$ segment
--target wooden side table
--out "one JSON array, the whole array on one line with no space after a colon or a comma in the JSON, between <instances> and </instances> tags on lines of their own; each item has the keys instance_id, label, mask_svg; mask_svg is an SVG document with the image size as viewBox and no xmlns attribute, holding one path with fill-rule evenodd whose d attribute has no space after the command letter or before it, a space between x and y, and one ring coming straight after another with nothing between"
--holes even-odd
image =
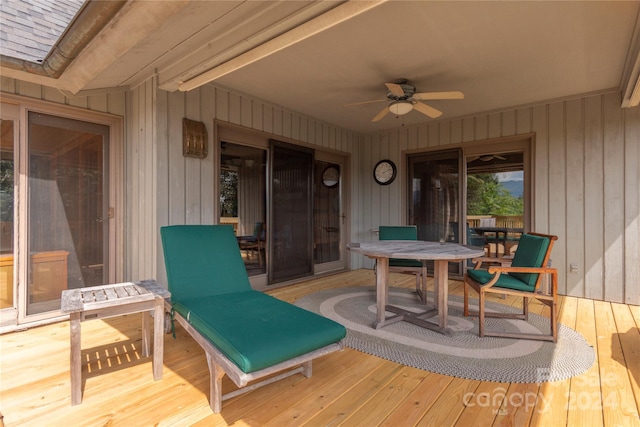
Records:
<instances>
[{"instance_id":1,"label":"wooden side table","mask_svg":"<svg viewBox=\"0 0 640 427\"><path fill-rule=\"evenodd\" d=\"M153 360L152 364L154 380L162 379L164 336L164 299L171 297L169 292L153 280L147 280L135 283L129 282L66 290L62 292L61 312L70 314L70 347L71 405L80 404L82 400L81 375L81 322L87 320L101 319L140 312L153 312L154 325ZM150 333L151 315L143 315L142 328L142 353L144 357L149 356Z\"/></svg>"}]
</instances>

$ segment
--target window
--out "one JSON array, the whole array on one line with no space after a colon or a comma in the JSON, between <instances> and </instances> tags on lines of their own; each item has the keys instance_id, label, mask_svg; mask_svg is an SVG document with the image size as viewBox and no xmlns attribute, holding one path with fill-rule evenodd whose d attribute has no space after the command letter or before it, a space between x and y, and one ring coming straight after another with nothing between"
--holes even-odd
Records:
<instances>
[{"instance_id":1,"label":"window","mask_svg":"<svg viewBox=\"0 0 640 427\"><path fill-rule=\"evenodd\" d=\"M220 224L228 224L232 225L236 234L246 268L250 276L266 273L266 258L267 254L266 235L266 150L258 148L222 141L221 146L221 161L219 182L220 194L219 206L220 216Z\"/></svg>"},{"instance_id":2,"label":"window","mask_svg":"<svg viewBox=\"0 0 640 427\"><path fill-rule=\"evenodd\" d=\"M107 126L32 112L28 115L28 206L29 264L27 278L27 315L60 309L61 290L97 285L108 282L105 273L108 269L108 180L106 176L109 130Z\"/></svg>"},{"instance_id":3,"label":"window","mask_svg":"<svg viewBox=\"0 0 640 427\"><path fill-rule=\"evenodd\" d=\"M417 154L408 156L409 189L408 224L417 225L419 239L430 241L446 241L483 246L490 256L507 255L512 253L522 232L529 229L532 208L530 198L531 169L529 165L532 140L529 136L501 141L483 143L477 142L458 149ZM460 269L454 270L451 262L450 272L454 274Z\"/></svg>"},{"instance_id":4,"label":"window","mask_svg":"<svg viewBox=\"0 0 640 427\"><path fill-rule=\"evenodd\" d=\"M13 259L14 251L14 208L15 204L14 183L15 170L14 159L14 128L15 122L11 120L1 120L0 163L0 309L11 309L15 308L14 293Z\"/></svg>"}]
</instances>

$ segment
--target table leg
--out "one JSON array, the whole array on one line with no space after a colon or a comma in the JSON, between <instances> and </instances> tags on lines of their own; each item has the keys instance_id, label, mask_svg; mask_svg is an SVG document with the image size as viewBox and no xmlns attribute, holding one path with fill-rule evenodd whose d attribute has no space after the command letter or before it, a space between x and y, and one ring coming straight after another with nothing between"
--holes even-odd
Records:
<instances>
[{"instance_id":1,"label":"table leg","mask_svg":"<svg viewBox=\"0 0 640 427\"><path fill-rule=\"evenodd\" d=\"M81 403L82 399L81 359L81 331L80 312L75 312L70 314L70 370L71 392L71 404L74 405Z\"/></svg>"},{"instance_id":2,"label":"table leg","mask_svg":"<svg viewBox=\"0 0 640 427\"><path fill-rule=\"evenodd\" d=\"M162 378L163 374L163 358L164 336L164 299L160 297L155 297L154 320L154 332L153 365L153 370L154 380L158 380Z\"/></svg>"},{"instance_id":3,"label":"table leg","mask_svg":"<svg viewBox=\"0 0 640 427\"><path fill-rule=\"evenodd\" d=\"M376 297L377 315L376 320L372 326L377 329L383 326L385 319L385 314L388 297L388 286L389 264L389 258L376 258Z\"/></svg>"},{"instance_id":4,"label":"table leg","mask_svg":"<svg viewBox=\"0 0 640 427\"><path fill-rule=\"evenodd\" d=\"M427 262L426 260L422 260L422 265L421 286L421 293L420 297L423 304L427 304L427 271Z\"/></svg>"},{"instance_id":5,"label":"table leg","mask_svg":"<svg viewBox=\"0 0 640 427\"><path fill-rule=\"evenodd\" d=\"M448 304L448 260L436 260L434 263L435 266L434 271L435 287L437 295L437 303L439 322L439 327L443 329L447 328Z\"/></svg>"},{"instance_id":6,"label":"table leg","mask_svg":"<svg viewBox=\"0 0 640 427\"><path fill-rule=\"evenodd\" d=\"M150 337L151 311L142 311L142 344L141 342L142 349L142 357L147 357L151 354L150 351Z\"/></svg>"}]
</instances>

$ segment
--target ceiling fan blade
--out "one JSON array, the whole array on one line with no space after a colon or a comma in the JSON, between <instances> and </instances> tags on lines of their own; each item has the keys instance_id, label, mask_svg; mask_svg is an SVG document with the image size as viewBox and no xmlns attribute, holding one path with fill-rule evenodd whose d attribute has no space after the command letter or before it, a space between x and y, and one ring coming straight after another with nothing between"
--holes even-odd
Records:
<instances>
[{"instance_id":1,"label":"ceiling fan blade","mask_svg":"<svg viewBox=\"0 0 640 427\"><path fill-rule=\"evenodd\" d=\"M494 160L506 160L506 158L500 155L494 154L489 154L485 155L479 156L479 159L486 162Z\"/></svg>"},{"instance_id":2,"label":"ceiling fan blade","mask_svg":"<svg viewBox=\"0 0 640 427\"><path fill-rule=\"evenodd\" d=\"M372 120L372 122L376 122L382 120L382 119L389 111L388 106L384 106L386 107L378 113Z\"/></svg>"},{"instance_id":3,"label":"ceiling fan blade","mask_svg":"<svg viewBox=\"0 0 640 427\"><path fill-rule=\"evenodd\" d=\"M405 96L405 94L403 88L399 84L393 83L385 83L385 84L389 90L393 95L400 96L400 97Z\"/></svg>"},{"instance_id":4,"label":"ceiling fan blade","mask_svg":"<svg viewBox=\"0 0 640 427\"><path fill-rule=\"evenodd\" d=\"M385 98L385 99L372 100L368 101L359 102L346 104L343 106L347 107L351 107L356 106L363 105L380 102L384 101L388 101L389 100Z\"/></svg>"},{"instance_id":5,"label":"ceiling fan blade","mask_svg":"<svg viewBox=\"0 0 640 427\"><path fill-rule=\"evenodd\" d=\"M440 111L426 104L420 102L416 102L414 105L414 109L415 109L424 114L432 118L436 118L440 117L443 113Z\"/></svg>"},{"instance_id":6,"label":"ceiling fan blade","mask_svg":"<svg viewBox=\"0 0 640 427\"><path fill-rule=\"evenodd\" d=\"M448 92L436 92L416 93L413 95L413 99L418 100L430 100L453 99L464 99L464 94L459 91L450 91Z\"/></svg>"}]
</instances>

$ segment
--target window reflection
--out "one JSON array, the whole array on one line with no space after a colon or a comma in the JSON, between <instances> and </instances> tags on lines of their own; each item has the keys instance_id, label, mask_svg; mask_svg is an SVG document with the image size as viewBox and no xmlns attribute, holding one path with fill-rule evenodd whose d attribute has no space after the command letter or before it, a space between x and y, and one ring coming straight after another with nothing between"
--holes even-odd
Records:
<instances>
[{"instance_id":1,"label":"window reflection","mask_svg":"<svg viewBox=\"0 0 640 427\"><path fill-rule=\"evenodd\" d=\"M14 122L10 120L1 120L0 166L0 309L9 308L14 307L13 253L14 233L14 151L13 147L14 139Z\"/></svg>"},{"instance_id":2,"label":"window reflection","mask_svg":"<svg viewBox=\"0 0 640 427\"><path fill-rule=\"evenodd\" d=\"M262 149L221 141L220 198L220 224L227 224L232 225L237 236L243 259L249 275L264 274L266 270L266 178L266 151Z\"/></svg>"},{"instance_id":3,"label":"window reflection","mask_svg":"<svg viewBox=\"0 0 640 427\"><path fill-rule=\"evenodd\" d=\"M29 261L27 295L27 315L59 309L62 290L105 284L107 244L108 246L107 181L105 174L105 153L109 131L107 126L36 113L29 113L28 143L29 217Z\"/></svg>"}]
</instances>

